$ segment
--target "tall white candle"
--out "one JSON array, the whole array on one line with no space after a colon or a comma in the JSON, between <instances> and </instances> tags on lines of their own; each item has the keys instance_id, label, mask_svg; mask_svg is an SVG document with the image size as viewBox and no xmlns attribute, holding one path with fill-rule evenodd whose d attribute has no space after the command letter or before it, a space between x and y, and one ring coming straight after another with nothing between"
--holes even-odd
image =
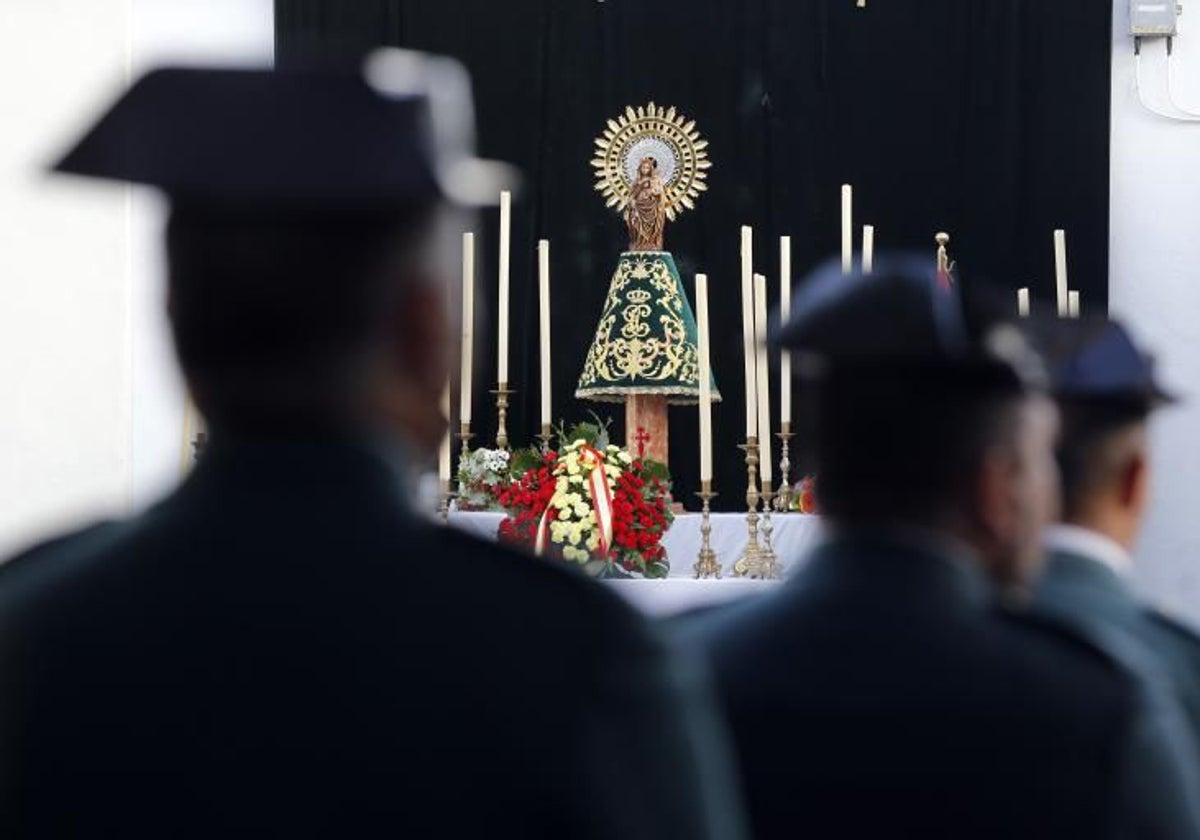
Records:
<instances>
[{"instance_id":1,"label":"tall white candle","mask_svg":"<svg viewBox=\"0 0 1200 840\"><path fill-rule=\"evenodd\" d=\"M549 256L550 244L548 240L542 239L538 244L540 319L540 377L541 381L540 412L542 426L551 425L551 348L550 317L550 269Z\"/></svg>"},{"instance_id":2,"label":"tall white candle","mask_svg":"<svg viewBox=\"0 0 1200 840\"><path fill-rule=\"evenodd\" d=\"M764 275L754 275L755 297L755 324L757 359L756 363L759 446L759 462L761 479L765 483L772 481L771 444L771 431L768 353L766 342L767 334L767 285Z\"/></svg>"},{"instance_id":3,"label":"tall white candle","mask_svg":"<svg viewBox=\"0 0 1200 840\"><path fill-rule=\"evenodd\" d=\"M780 276L781 298L781 317L783 324L791 319L791 243L790 236L783 236L780 240ZM792 417L792 384L790 351L785 349L781 353L780 375L781 379L780 415L782 424L790 424Z\"/></svg>"},{"instance_id":4,"label":"tall white candle","mask_svg":"<svg viewBox=\"0 0 1200 840\"><path fill-rule=\"evenodd\" d=\"M1030 292L1028 287L1023 287L1017 290L1018 304L1018 313L1020 317L1025 318L1029 317L1030 313Z\"/></svg>"},{"instance_id":5,"label":"tall white candle","mask_svg":"<svg viewBox=\"0 0 1200 840\"><path fill-rule=\"evenodd\" d=\"M868 275L872 273L873 269L874 240L875 228L871 225L864 225L863 230L862 261L862 270L864 274Z\"/></svg>"},{"instance_id":6,"label":"tall white candle","mask_svg":"<svg viewBox=\"0 0 1200 840\"><path fill-rule=\"evenodd\" d=\"M853 269L853 203L852 186L845 183L842 187L842 268L843 274L850 274Z\"/></svg>"},{"instance_id":7,"label":"tall white candle","mask_svg":"<svg viewBox=\"0 0 1200 840\"><path fill-rule=\"evenodd\" d=\"M462 276L462 349L460 387L460 424L470 425L472 417L473 334L474 322L474 234L466 231L462 238L463 259Z\"/></svg>"},{"instance_id":8,"label":"tall white candle","mask_svg":"<svg viewBox=\"0 0 1200 840\"><path fill-rule=\"evenodd\" d=\"M712 456L711 376L707 277L703 274L696 274L696 306L699 365L699 420L700 442L700 482L711 482L713 477Z\"/></svg>"},{"instance_id":9,"label":"tall white candle","mask_svg":"<svg viewBox=\"0 0 1200 840\"><path fill-rule=\"evenodd\" d=\"M1080 317L1080 291L1071 290L1068 294L1068 316L1074 319Z\"/></svg>"},{"instance_id":10,"label":"tall white candle","mask_svg":"<svg viewBox=\"0 0 1200 840\"><path fill-rule=\"evenodd\" d=\"M1066 235L1064 230L1054 230L1055 260L1057 303L1058 317L1066 317L1068 313L1068 279L1067 266Z\"/></svg>"},{"instance_id":11,"label":"tall white candle","mask_svg":"<svg viewBox=\"0 0 1200 840\"><path fill-rule=\"evenodd\" d=\"M500 208L499 243L498 341L498 383L508 385L509 309L509 278L511 223L511 192L502 190Z\"/></svg>"},{"instance_id":12,"label":"tall white candle","mask_svg":"<svg viewBox=\"0 0 1200 840\"><path fill-rule=\"evenodd\" d=\"M438 452L438 475L441 489L449 486L451 475L451 430L448 422L446 432L441 441ZM441 397L440 404L441 411L448 421L450 415L450 384L448 380Z\"/></svg>"},{"instance_id":13,"label":"tall white candle","mask_svg":"<svg viewBox=\"0 0 1200 840\"><path fill-rule=\"evenodd\" d=\"M754 296L752 268L753 261L752 244L752 228L744 225L741 229L741 275L743 322L745 387L746 393L746 437L751 438L757 435L756 392L756 370Z\"/></svg>"}]
</instances>

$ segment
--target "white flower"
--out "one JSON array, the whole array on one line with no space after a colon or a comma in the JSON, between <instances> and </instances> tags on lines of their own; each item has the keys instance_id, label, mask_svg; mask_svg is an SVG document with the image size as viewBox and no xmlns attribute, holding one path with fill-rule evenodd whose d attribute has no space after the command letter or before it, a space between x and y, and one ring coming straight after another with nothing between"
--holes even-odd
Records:
<instances>
[{"instance_id":1,"label":"white flower","mask_svg":"<svg viewBox=\"0 0 1200 840\"><path fill-rule=\"evenodd\" d=\"M633 459L628 452L622 450L618 455L618 460L623 463L627 465L632 463Z\"/></svg>"}]
</instances>

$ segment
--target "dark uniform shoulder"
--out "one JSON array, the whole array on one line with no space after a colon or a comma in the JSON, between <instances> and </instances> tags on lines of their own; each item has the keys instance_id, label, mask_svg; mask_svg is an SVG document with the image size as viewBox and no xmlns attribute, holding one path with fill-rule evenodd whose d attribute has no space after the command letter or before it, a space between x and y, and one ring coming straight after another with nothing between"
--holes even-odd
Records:
<instances>
[{"instance_id":1,"label":"dark uniform shoulder","mask_svg":"<svg viewBox=\"0 0 1200 840\"><path fill-rule=\"evenodd\" d=\"M122 528L123 523L118 520L101 520L76 530L57 535L30 546L0 563L0 586L19 576L27 574L41 561L52 562L56 558L73 556L90 552L106 545Z\"/></svg>"},{"instance_id":2,"label":"dark uniform shoulder","mask_svg":"<svg viewBox=\"0 0 1200 840\"><path fill-rule=\"evenodd\" d=\"M1075 664L1081 668L1110 673L1117 679L1123 679L1124 664L1121 656L1113 647L1114 643L1101 628L1085 626L1049 611L1005 601L997 604L994 610L1001 625L1013 636L1027 645L1030 653L1037 652L1047 659L1053 658Z\"/></svg>"},{"instance_id":3,"label":"dark uniform shoulder","mask_svg":"<svg viewBox=\"0 0 1200 840\"><path fill-rule=\"evenodd\" d=\"M1179 640L1196 646L1200 650L1200 632L1193 626L1153 608L1146 608L1145 613L1146 619L1160 629Z\"/></svg>"},{"instance_id":4,"label":"dark uniform shoulder","mask_svg":"<svg viewBox=\"0 0 1200 840\"><path fill-rule=\"evenodd\" d=\"M649 634L650 625L635 608L607 587L566 563L535 557L501 544L485 541L452 527L441 528L426 526L428 536L450 560L461 564L458 578L486 591L511 593L516 603L543 609L552 614L561 614L573 623L592 625L597 632L624 632L641 636Z\"/></svg>"}]
</instances>

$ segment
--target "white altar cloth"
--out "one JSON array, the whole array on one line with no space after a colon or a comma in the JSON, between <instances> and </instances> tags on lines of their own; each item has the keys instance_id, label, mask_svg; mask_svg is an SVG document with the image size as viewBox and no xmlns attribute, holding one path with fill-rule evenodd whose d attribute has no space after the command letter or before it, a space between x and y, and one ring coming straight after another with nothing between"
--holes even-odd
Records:
<instances>
[{"instance_id":1,"label":"white altar cloth","mask_svg":"<svg viewBox=\"0 0 1200 840\"><path fill-rule=\"evenodd\" d=\"M818 516L794 513L771 516L774 527L772 543L786 574L820 539L820 520ZM700 514L682 514L677 517L662 539L671 567L670 578L692 578L701 543ZM733 564L744 550L747 540L745 514L718 513L711 515L712 532L710 542L722 567L724 576L731 577ZM504 513L451 511L449 523L483 539L495 540Z\"/></svg>"},{"instance_id":2,"label":"white altar cloth","mask_svg":"<svg viewBox=\"0 0 1200 840\"><path fill-rule=\"evenodd\" d=\"M609 580L604 583L651 617L662 617L700 607L758 595L779 585L779 581L757 581L732 578L732 566L744 549L747 539L745 515L721 513L711 515L712 532L710 540L723 570L723 579L694 580L693 568L700 546L700 514L684 514L677 517L663 539L671 565L670 577L663 580ZM820 519L812 514L773 515L773 544L786 575L793 572L820 537ZM449 519L450 524L483 539L494 540L504 515L499 513L460 512L451 511Z\"/></svg>"}]
</instances>

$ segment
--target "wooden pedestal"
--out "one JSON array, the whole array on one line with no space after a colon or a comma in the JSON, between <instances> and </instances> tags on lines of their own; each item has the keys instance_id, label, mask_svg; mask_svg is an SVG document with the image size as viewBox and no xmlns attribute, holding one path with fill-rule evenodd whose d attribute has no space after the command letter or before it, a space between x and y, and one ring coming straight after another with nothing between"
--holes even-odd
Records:
<instances>
[{"instance_id":1,"label":"wooden pedestal","mask_svg":"<svg viewBox=\"0 0 1200 840\"><path fill-rule=\"evenodd\" d=\"M626 398L626 445L629 452L635 456L644 450L645 457L668 464L668 407L666 395L631 395Z\"/></svg>"}]
</instances>

